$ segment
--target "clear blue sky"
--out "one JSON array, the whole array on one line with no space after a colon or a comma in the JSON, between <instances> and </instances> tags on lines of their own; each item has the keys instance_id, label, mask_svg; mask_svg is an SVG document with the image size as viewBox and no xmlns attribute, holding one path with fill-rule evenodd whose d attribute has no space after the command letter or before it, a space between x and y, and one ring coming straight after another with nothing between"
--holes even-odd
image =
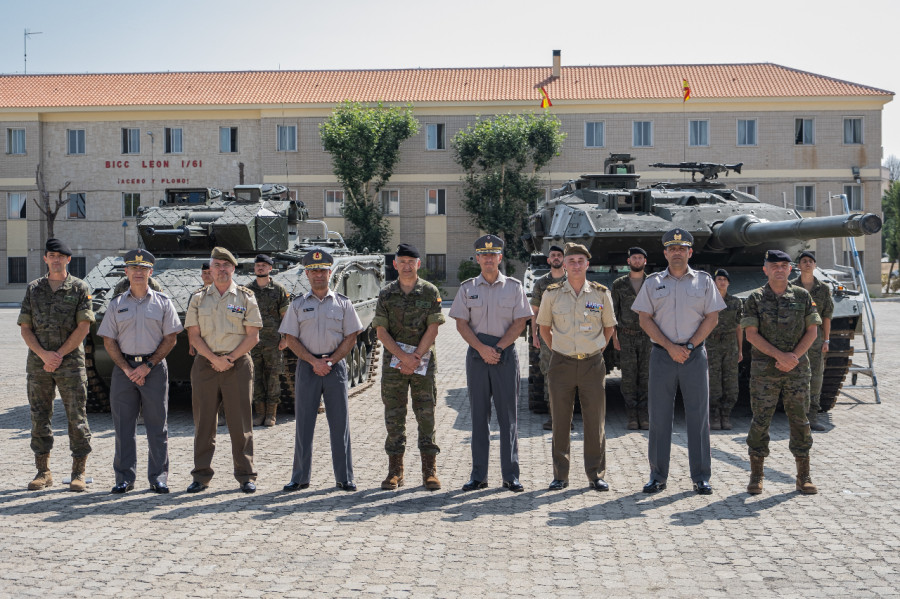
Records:
<instances>
[{"instance_id":1,"label":"clear blue sky","mask_svg":"<svg viewBox=\"0 0 900 599\"><path fill-rule=\"evenodd\" d=\"M28 39L28 73L60 73L285 69L356 69L483 66L550 66L552 50L561 49L563 65L591 65L771 62L900 93L900 71L897 67L900 0L875 0L802 2L795 0L691 1L518 0L458 0L441 3L416 0L310 2L306 1L166 0L138 1L124 0L0 0L0 73L23 73L23 30L43 32ZM884 108L884 155L900 154L900 99L896 99Z\"/></svg>"}]
</instances>

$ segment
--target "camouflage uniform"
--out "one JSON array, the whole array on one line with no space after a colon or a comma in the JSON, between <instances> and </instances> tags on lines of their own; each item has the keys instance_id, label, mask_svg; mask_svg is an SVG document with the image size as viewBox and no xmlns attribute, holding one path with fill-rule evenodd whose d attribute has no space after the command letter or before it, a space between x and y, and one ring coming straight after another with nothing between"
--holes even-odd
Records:
<instances>
[{"instance_id":1,"label":"camouflage uniform","mask_svg":"<svg viewBox=\"0 0 900 599\"><path fill-rule=\"evenodd\" d=\"M645 412L647 407L649 372L649 364L651 349L651 341L648 335L641 329L639 315L631 309L637 295L631 283L629 274L616 279L612 284L611 293L614 311L617 322L617 334L621 349L620 353L621 389L627 410ZM641 283L647 279L645 274Z\"/></svg>"},{"instance_id":2,"label":"camouflage uniform","mask_svg":"<svg viewBox=\"0 0 900 599\"><path fill-rule=\"evenodd\" d=\"M726 294L724 298L727 307L719 312L718 323L706 340L709 368L709 386L710 410L730 414L738 398L738 349L736 335L736 330L742 319L742 300L730 294Z\"/></svg>"},{"instance_id":3,"label":"camouflage uniform","mask_svg":"<svg viewBox=\"0 0 900 599\"><path fill-rule=\"evenodd\" d=\"M540 345L540 355L539 368L543 378L544 391L543 396L549 407L548 374L550 358L552 353L539 333L536 329L532 334L538 337ZM536 280L534 284L530 301L530 305L539 308L543 294L549 285L567 280L565 273L559 278L553 277L551 273L547 273Z\"/></svg>"},{"instance_id":4,"label":"camouflage uniform","mask_svg":"<svg viewBox=\"0 0 900 599\"><path fill-rule=\"evenodd\" d=\"M825 356L823 352L824 338L823 328L820 326L817 337L807 352L810 363L811 372L810 387L810 400L807 409L807 413L818 413L820 409L820 398L823 381ZM830 287L815 278L810 294L821 319L832 318L834 306ZM790 282L795 285L801 286L799 278Z\"/></svg>"},{"instance_id":5,"label":"camouflage uniform","mask_svg":"<svg viewBox=\"0 0 900 599\"><path fill-rule=\"evenodd\" d=\"M48 454L54 445L51 424L55 384L63 401L67 416L70 447L73 458L86 457L91 451L91 435L86 416L87 380L83 345L79 344L76 349L63 357L61 365L53 373L43 370L44 364L40 357L29 349L26 364L28 399L31 407L32 429L31 448L36 455ZM83 281L69 274L55 293L51 288L47 275L28 284L17 323L29 325L43 349L54 351L64 344L80 322L95 320L88 287Z\"/></svg>"},{"instance_id":6,"label":"camouflage uniform","mask_svg":"<svg viewBox=\"0 0 900 599\"><path fill-rule=\"evenodd\" d=\"M269 406L277 406L280 401L281 391L281 382L280 377L284 370L284 358L282 350L277 349L282 335L278 332L284 314L290 305L290 296L284 286L270 279L269 284L264 288L260 288L255 279L247 286L255 295L263 321L263 327L259 333L259 343L250 351L254 367L253 399L254 403L265 403Z\"/></svg>"},{"instance_id":7,"label":"camouflage uniform","mask_svg":"<svg viewBox=\"0 0 900 599\"><path fill-rule=\"evenodd\" d=\"M775 360L753 346L752 354L750 392L753 417L747 439L750 456L767 457L769 453L769 428L777 403L781 399L789 420L790 432L789 449L796 458L807 458L813 442L805 407L809 400L810 365L806 354L800 356L799 364L789 372L782 372L775 367ZM744 304L744 315L741 321L741 327L756 327L760 335L779 350L785 352L791 352L804 335L808 326L821 324L821 320L808 293L801 287L790 285L779 298L767 284L749 294Z\"/></svg>"},{"instance_id":8,"label":"camouflage uniform","mask_svg":"<svg viewBox=\"0 0 900 599\"><path fill-rule=\"evenodd\" d=\"M426 375L413 374L407 375L401 373L399 369L390 367L391 353L384 351L382 370L382 399L385 406L385 423L387 431L385 450L388 455L401 455L405 454L406 438L405 429L407 410L407 388L411 397L413 410L418 424L418 445L421 455L436 455L440 451L435 438L436 372L436 353L433 345ZM373 328L382 326L396 342L417 346L429 325L436 323L441 324L446 320L441 311L441 299L437 287L419 277L410 294L404 294L398 281L393 281L382 289L377 300L375 317L372 323Z\"/></svg>"}]
</instances>

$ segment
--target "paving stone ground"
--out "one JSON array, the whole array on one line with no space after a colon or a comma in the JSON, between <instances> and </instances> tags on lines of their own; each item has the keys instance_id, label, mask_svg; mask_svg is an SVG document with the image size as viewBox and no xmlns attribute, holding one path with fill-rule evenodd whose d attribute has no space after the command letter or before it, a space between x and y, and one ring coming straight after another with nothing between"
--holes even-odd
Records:
<instances>
[{"instance_id":1,"label":"paving stone ground","mask_svg":"<svg viewBox=\"0 0 900 599\"><path fill-rule=\"evenodd\" d=\"M611 397L607 425L610 493L590 491L581 466L581 421L575 423L571 488L559 493L546 490L552 477L549 434L541 429L545 416L528 413L525 388L520 395L520 452L524 493L513 494L500 488L499 453L495 422L489 490L461 493L470 470L470 416L465 388L464 344L450 321L439 335L438 472L445 488L432 494L421 486L414 420L410 414L406 486L395 492L379 490L386 471L383 417L378 385L351 399L351 432L358 493L335 491L324 417L317 424L312 484L308 490L289 494L280 491L290 474L294 429L293 419L281 415L275 428L254 430L259 492L244 496L231 475L230 441L221 428L214 466L217 472L208 491L193 496L183 491L191 481L193 424L188 406L173 404L170 417L171 495L154 495L142 478L127 496L111 496L114 435L109 414L89 414L94 449L87 466L94 481L84 494L69 493L60 482L70 465L62 404L57 399L54 420L56 445L51 462L57 484L45 492L25 490L35 471L29 444L30 417L25 391L25 346L15 325L17 309L0 310L0 596L127 596L342 597L363 595L385 597L653 596L668 597L867 597L900 595L900 520L898 500L900 349L900 303L876 303L879 328L877 361L883 404L877 406L870 390L844 394L827 418L828 432L814 434L812 475L821 492L813 497L795 493L785 414L775 415L764 493L753 498L745 493L749 469L745 440L750 410L738 408L734 430L712 433L714 495L695 496L688 476L684 420L678 408L668 489L656 496L640 492L648 473L645 431L627 431L621 401ZM139 475L147 467L143 427L139 428Z\"/></svg>"}]
</instances>

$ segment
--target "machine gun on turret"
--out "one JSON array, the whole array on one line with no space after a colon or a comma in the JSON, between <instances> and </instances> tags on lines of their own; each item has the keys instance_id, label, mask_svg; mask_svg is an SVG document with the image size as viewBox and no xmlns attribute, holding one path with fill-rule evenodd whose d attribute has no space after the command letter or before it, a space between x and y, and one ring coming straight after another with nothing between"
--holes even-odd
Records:
<instances>
[{"instance_id":1,"label":"machine gun on turret","mask_svg":"<svg viewBox=\"0 0 900 599\"><path fill-rule=\"evenodd\" d=\"M740 175L743 163L739 163L731 165L718 163L702 162L682 162L680 163L656 163L648 165L654 168L660 168L677 169L681 172L690 172L692 175L692 181L696 181L696 174L702 174L701 182L718 179L718 174L724 172L727 176L729 171L733 171Z\"/></svg>"}]
</instances>

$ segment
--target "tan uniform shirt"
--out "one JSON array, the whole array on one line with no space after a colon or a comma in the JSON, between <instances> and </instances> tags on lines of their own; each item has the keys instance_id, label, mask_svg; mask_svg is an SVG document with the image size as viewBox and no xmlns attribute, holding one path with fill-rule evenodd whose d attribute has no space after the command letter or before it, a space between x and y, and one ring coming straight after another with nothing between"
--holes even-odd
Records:
<instances>
[{"instance_id":1,"label":"tan uniform shirt","mask_svg":"<svg viewBox=\"0 0 900 599\"><path fill-rule=\"evenodd\" d=\"M499 337L503 336L515 320L525 317L531 317L533 313L520 280L499 273L494 283L490 284L480 275L463 283L457 293L449 312L450 317L467 321L474 334L484 334Z\"/></svg>"},{"instance_id":2,"label":"tan uniform shirt","mask_svg":"<svg viewBox=\"0 0 900 599\"><path fill-rule=\"evenodd\" d=\"M262 328L263 324L259 309L254 295L248 288L238 286L233 280L226 293L220 295L214 284L205 287L191 297L185 319L184 327L199 326L201 337L215 354L224 354L233 351L241 342L246 335L245 326Z\"/></svg>"},{"instance_id":3,"label":"tan uniform shirt","mask_svg":"<svg viewBox=\"0 0 900 599\"><path fill-rule=\"evenodd\" d=\"M632 311L650 314L662 333L673 343L680 344L687 343L696 331L707 314L720 311L726 307L723 299L715 286L713 277L704 271L695 270L689 267L686 273L679 279L669 274L668 267L661 272L648 275L632 306Z\"/></svg>"},{"instance_id":4,"label":"tan uniform shirt","mask_svg":"<svg viewBox=\"0 0 900 599\"><path fill-rule=\"evenodd\" d=\"M583 354L594 354L604 349L608 341L604 334L604 328L617 326L610 293L606 287L598 283L585 281L580 294L576 294L569 281L549 286L543 295L536 321L538 325L549 326L552 330L552 350L568 356Z\"/></svg>"}]
</instances>

